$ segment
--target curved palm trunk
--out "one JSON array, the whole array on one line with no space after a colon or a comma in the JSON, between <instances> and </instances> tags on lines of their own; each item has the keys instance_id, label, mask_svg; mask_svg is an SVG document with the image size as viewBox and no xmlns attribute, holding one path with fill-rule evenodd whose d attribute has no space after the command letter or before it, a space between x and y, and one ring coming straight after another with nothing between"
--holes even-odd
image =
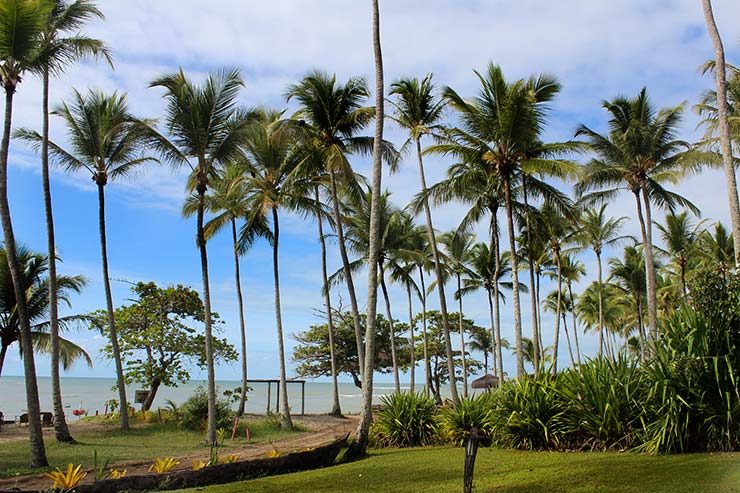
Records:
<instances>
[{"instance_id":1,"label":"curved palm trunk","mask_svg":"<svg viewBox=\"0 0 740 493\"><path fill-rule=\"evenodd\" d=\"M515 343L517 364L517 378L520 379L526 375L523 356L522 337L521 312L519 292L520 288L518 274L519 267L516 252L516 247L511 194L511 185L509 179L505 177L504 182L505 201L509 240L512 262L513 299Z\"/></svg>"},{"instance_id":2,"label":"curved palm trunk","mask_svg":"<svg viewBox=\"0 0 740 493\"><path fill-rule=\"evenodd\" d=\"M428 349L427 321L426 298L426 292L425 281L423 272L423 268L419 266L421 292L422 312L423 351L425 371L425 392L428 397L431 389L432 381L431 363L429 358Z\"/></svg>"},{"instance_id":3,"label":"curved palm trunk","mask_svg":"<svg viewBox=\"0 0 740 493\"><path fill-rule=\"evenodd\" d=\"M553 349L553 362L552 371L553 375L557 375L559 341L559 333L561 312L562 292L562 286L561 263L560 254L558 250L555 250L555 255L557 270L557 277L558 281L557 292L556 318Z\"/></svg>"},{"instance_id":4,"label":"curved palm trunk","mask_svg":"<svg viewBox=\"0 0 740 493\"><path fill-rule=\"evenodd\" d=\"M435 272L440 303L440 313L442 318L444 339L446 352L448 370L450 377L450 387L451 399L456 406L459 402L459 398L456 383L455 370L450 332L449 318L447 310L446 297L444 289L444 279L432 219L431 210L428 202L427 193L427 188L424 169L420 139L416 137L416 144L421 186L426 223L427 232L429 239L430 246L432 250Z\"/></svg>"},{"instance_id":5,"label":"curved palm trunk","mask_svg":"<svg viewBox=\"0 0 740 493\"><path fill-rule=\"evenodd\" d=\"M334 329L330 290L328 281L326 245L323 230L323 218L320 210L317 215L318 232L321 246L322 266L322 277L324 296L327 313L328 334L329 342L332 385L332 408L330 414L337 416L341 415L341 410L338 387L335 349L334 340ZM320 205L320 198L318 186L315 189L315 202Z\"/></svg>"},{"instance_id":6,"label":"curved palm trunk","mask_svg":"<svg viewBox=\"0 0 740 493\"><path fill-rule=\"evenodd\" d=\"M241 362L242 382L240 394L240 398L237 410L237 416L241 417L244 413L246 401L248 383L247 348L247 339L244 312L243 294L242 293L240 273L240 263L239 259L236 220L232 217L231 222L232 236L234 253L235 279L239 314L241 345Z\"/></svg>"},{"instance_id":7,"label":"curved palm trunk","mask_svg":"<svg viewBox=\"0 0 740 493\"><path fill-rule=\"evenodd\" d=\"M411 288L410 280L406 284L408 301L409 319L409 328L410 332L409 336L410 340L410 392L416 392L415 383L415 370L416 364L415 341L414 329L413 308Z\"/></svg>"},{"instance_id":8,"label":"curved palm trunk","mask_svg":"<svg viewBox=\"0 0 740 493\"><path fill-rule=\"evenodd\" d=\"M460 295L458 301L459 314L458 319L459 329L461 341L461 357L463 381L463 397L468 398L468 378L465 345L466 347L463 320L463 302L461 292L461 278L459 274L457 276L457 284L458 292Z\"/></svg>"},{"instance_id":9,"label":"curved palm trunk","mask_svg":"<svg viewBox=\"0 0 740 493\"><path fill-rule=\"evenodd\" d=\"M41 153L42 175L42 182L47 238L49 281L49 303L51 377L54 424L56 440L61 443L69 443L74 442L67 425L64 409L61 390L60 373L58 305L58 295L56 265L55 235L52 205L48 152L49 130L49 71L47 67L43 73L42 82L43 86L42 97L42 105L43 115Z\"/></svg>"},{"instance_id":10,"label":"curved palm trunk","mask_svg":"<svg viewBox=\"0 0 740 493\"><path fill-rule=\"evenodd\" d=\"M393 316L391 310L391 306L387 288L384 276L384 268L382 260L379 263L379 269L380 283L385 302L386 312L388 319L390 331L390 343L394 378L395 392L400 392L400 381L398 363L395 339L395 333Z\"/></svg>"},{"instance_id":11,"label":"curved palm trunk","mask_svg":"<svg viewBox=\"0 0 740 493\"><path fill-rule=\"evenodd\" d=\"M580 348L577 329L577 323L575 305L575 301L573 295L572 286L572 282L568 280L567 285L571 302L571 310L573 326L574 338L576 353L576 361L579 366L581 365L581 357Z\"/></svg>"},{"instance_id":12,"label":"curved palm trunk","mask_svg":"<svg viewBox=\"0 0 740 493\"><path fill-rule=\"evenodd\" d=\"M604 342L604 328L603 305L603 291L602 268L601 252L597 249L595 251L597 259L598 292L598 305L599 327L599 356L603 356Z\"/></svg>"},{"instance_id":13,"label":"curved palm trunk","mask_svg":"<svg viewBox=\"0 0 740 493\"><path fill-rule=\"evenodd\" d=\"M208 410L206 442L210 445L216 443L216 402L215 371L212 335L212 317L208 265L207 249L204 231L204 204L207 187L205 178L201 180L197 188L198 199L197 218L197 245L199 249L203 289L205 337L205 344L207 375L207 390Z\"/></svg>"},{"instance_id":14,"label":"curved palm trunk","mask_svg":"<svg viewBox=\"0 0 740 493\"><path fill-rule=\"evenodd\" d=\"M540 341L541 337L539 333L540 331L537 310L536 294L533 288L530 292L530 296L532 323L532 340L534 345L533 352L533 365L535 373L538 373L540 369L540 352L541 354ZM526 175L523 176L523 193L524 203L526 210L525 218L526 224L527 257L530 285L534 288L535 279L534 278L534 260L532 256L531 246L532 244L530 214L528 200Z\"/></svg>"},{"instance_id":15,"label":"curved palm trunk","mask_svg":"<svg viewBox=\"0 0 740 493\"><path fill-rule=\"evenodd\" d=\"M357 301L355 288L351 270L349 258L346 247L342 220L339 205L339 199L336 181L335 173L330 170L330 179L335 227L337 232L339 248L345 277L350 300L351 311L356 342L359 366L360 379L364 371L365 362L364 359L364 350L362 338L360 315Z\"/></svg>"},{"instance_id":16,"label":"curved palm trunk","mask_svg":"<svg viewBox=\"0 0 740 493\"><path fill-rule=\"evenodd\" d=\"M645 236L644 251L646 264L647 290L648 319L650 332L652 339L657 339L658 334L657 311L657 291L652 238L652 223L650 202L647 190L642 189L645 209L645 218L644 222Z\"/></svg>"},{"instance_id":17,"label":"curved palm trunk","mask_svg":"<svg viewBox=\"0 0 740 493\"><path fill-rule=\"evenodd\" d=\"M275 306L275 312L278 342L280 372L279 389L280 394L281 422L281 428L290 430L293 426L289 406L287 390L287 378L282 320L281 311L280 292L279 269L279 220L277 208L272 207L273 225L273 263Z\"/></svg>"},{"instance_id":18,"label":"curved palm trunk","mask_svg":"<svg viewBox=\"0 0 740 493\"><path fill-rule=\"evenodd\" d=\"M715 70L719 133L727 190L734 244L740 246L740 204L738 198L737 183L732 153L731 138L728 115L726 69L724 47L713 15L711 0L702 0L703 11L708 30L715 52L716 65ZM735 248L735 265L740 267L740 248Z\"/></svg>"},{"instance_id":19,"label":"curved palm trunk","mask_svg":"<svg viewBox=\"0 0 740 493\"><path fill-rule=\"evenodd\" d=\"M362 412L355 439L345 455L349 459L366 455L372 416L373 377L374 369L376 319L377 311L377 290L380 237L380 217L379 198L381 194L382 178L382 162L381 158L384 120L384 89L382 53L380 39L380 16L378 0L372 0L372 26L376 84L375 93L375 128L373 148L372 181L372 194L369 238L367 308L366 316L365 357Z\"/></svg>"},{"instance_id":20,"label":"curved palm trunk","mask_svg":"<svg viewBox=\"0 0 740 493\"><path fill-rule=\"evenodd\" d=\"M103 280L106 303L107 315L112 349L116 370L117 384L120 402L121 426L122 431L129 431L128 402L126 396L125 381L116 327L110 282L108 263L106 226L105 215L105 178L100 178L98 182L99 218L99 226L102 266Z\"/></svg>"}]
</instances>

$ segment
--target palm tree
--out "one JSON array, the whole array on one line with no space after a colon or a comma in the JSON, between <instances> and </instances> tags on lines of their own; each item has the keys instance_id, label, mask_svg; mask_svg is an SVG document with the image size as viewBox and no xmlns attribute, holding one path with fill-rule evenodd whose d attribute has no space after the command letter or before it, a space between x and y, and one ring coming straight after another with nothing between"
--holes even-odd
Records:
<instances>
[{"instance_id":1,"label":"palm tree","mask_svg":"<svg viewBox=\"0 0 740 493\"><path fill-rule=\"evenodd\" d=\"M543 302L543 308L547 311L554 313L562 323L564 328L564 333L566 336L566 341L571 364L574 368L576 364L576 360L574 356L573 348L568 330L567 324L566 313L571 310L571 304L567 292L563 291L559 293L557 291L553 291L548 294ZM556 359L554 352L554 363Z\"/></svg>"},{"instance_id":2,"label":"palm tree","mask_svg":"<svg viewBox=\"0 0 740 493\"><path fill-rule=\"evenodd\" d=\"M305 215L315 211L319 205L310 196L316 185L309 180L304 180L296 171L300 165L302 156L300 152L296 152L294 133L290 128L281 124L282 112L262 110L257 122L246 131L244 146L246 153L245 162L249 167L246 183L247 221L240 234L240 246L251 241L253 224L270 222L272 229L270 237L273 249L273 265L275 304L275 311L280 369L281 419L281 428L292 429L293 425L290 413L287 390L287 370L285 360L284 337L282 318L279 265L279 250L280 230L279 213L281 209Z\"/></svg>"},{"instance_id":3,"label":"palm tree","mask_svg":"<svg viewBox=\"0 0 740 493\"><path fill-rule=\"evenodd\" d=\"M50 0L1 0L0 5L0 78L5 94L5 107L3 137L0 146L0 221L2 225L10 273L18 302L17 306L23 355L27 405L29 417L30 467L44 467L48 465L41 427L39 397L28 309L21 282L21 267L18 259L7 193L7 172L12 122L13 99L18 85L26 72L34 68L35 56L41 46L42 34L54 5Z\"/></svg>"},{"instance_id":4,"label":"palm tree","mask_svg":"<svg viewBox=\"0 0 740 493\"><path fill-rule=\"evenodd\" d=\"M187 165L191 171L189 186L195 190L198 201L197 212L196 241L200 256L205 317L205 343L207 372L208 416L206 441L212 445L216 440L216 404L215 371L213 353L212 316L207 252L204 225L205 199L210 180L220 166L238 157L240 153L240 146L244 141L245 131L253 119L252 113L237 108L238 93L243 84L238 70L222 70L208 76L204 84L200 86L196 85L181 71L164 75L150 83L150 87L164 87L167 103L165 114L165 124L172 141L156 135L154 141L163 157L175 165Z\"/></svg>"},{"instance_id":5,"label":"palm tree","mask_svg":"<svg viewBox=\"0 0 740 493\"><path fill-rule=\"evenodd\" d=\"M691 261L701 233L701 223L697 224L693 224L689 218L688 212L684 211L678 214L672 213L667 214L665 218L665 224L656 224L666 248L660 250L671 258L677 267L682 294L685 299L688 295L688 291L686 279L687 267Z\"/></svg>"},{"instance_id":6,"label":"palm tree","mask_svg":"<svg viewBox=\"0 0 740 493\"><path fill-rule=\"evenodd\" d=\"M634 195L644 248L647 290L648 320L652 338L657 336L657 316L656 275L652 236L652 204L672 211L677 205L687 208L698 214L696 207L683 197L664 188L662 184L667 181L675 183L687 169L690 146L687 142L675 139L684 106L680 105L656 111L648 98L647 92L644 87L635 98L618 97L611 101L604 101L603 106L610 114L608 135L602 135L582 125L576 133L587 138L588 145L598 155L587 164L582 179L576 186L578 196L593 190L586 203L613 198L623 188Z\"/></svg>"},{"instance_id":7,"label":"palm tree","mask_svg":"<svg viewBox=\"0 0 740 493\"><path fill-rule=\"evenodd\" d=\"M26 295L34 351L50 355L52 349L50 329L52 324L48 318L50 311L48 291L51 287L48 257L34 253L19 245L18 256L21 265L22 281ZM0 376L8 349L14 342L20 342L20 331L17 307L17 302L7 261L7 252L4 248L0 250ZM69 369L76 360L84 360L91 368L92 360L84 349L71 341L60 337L58 342L60 362L65 370ZM56 286L59 291L57 298L69 306L70 302L69 294L79 293L87 282L82 276L59 276ZM68 328L76 324L86 322L89 318L78 314L59 318L60 327Z\"/></svg>"},{"instance_id":8,"label":"palm tree","mask_svg":"<svg viewBox=\"0 0 740 493\"><path fill-rule=\"evenodd\" d=\"M702 0L703 10L707 26L715 51L715 65L717 116L722 155L723 166L725 173L729 207L733 233L734 244L740 244L740 204L738 198L737 184L733 159L730 126L728 115L728 96L724 47L714 17L711 0ZM740 257L736 251L735 265L740 267Z\"/></svg>"},{"instance_id":9,"label":"palm tree","mask_svg":"<svg viewBox=\"0 0 740 493\"><path fill-rule=\"evenodd\" d=\"M412 141L416 148L421 188L422 202L425 215L428 240L431 250L437 284L443 328L443 334L446 347L447 362L449 375L454 375L454 363L446 298L443 279L444 275L437 245L430 207L427 197L427 189L421 140L423 136L432 134L439 129L438 124L445 106L445 102L437 96L431 73L421 81L415 78L401 79L391 85L391 95L397 96L391 103L394 108L394 120L403 128L409 131L410 136L403 147L407 147ZM455 378L450 378L450 386L451 398L455 404L459 401L456 382Z\"/></svg>"},{"instance_id":10,"label":"palm tree","mask_svg":"<svg viewBox=\"0 0 740 493\"><path fill-rule=\"evenodd\" d=\"M561 275L566 284L567 294L566 306L567 306L572 315L572 320L577 364L581 366L581 354L577 326L576 306L578 298L573 292L573 284L579 282L582 276L586 275L586 269L584 264L571 255L565 255L561 260Z\"/></svg>"},{"instance_id":11,"label":"palm tree","mask_svg":"<svg viewBox=\"0 0 740 493\"><path fill-rule=\"evenodd\" d=\"M599 332L600 348L599 356L603 356L605 344L609 341L608 334L618 332L627 326L623 323L627 318L628 305L625 301L623 291L615 284L607 283L600 284L596 281L591 284L578 296L575 309L579 320L586 330L593 332ZM606 332L606 336L602 333Z\"/></svg>"},{"instance_id":12,"label":"palm tree","mask_svg":"<svg viewBox=\"0 0 740 493\"><path fill-rule=\"evenodd\" d=\"M63 119L70 138L71 152L49 140L49 148L53 159L68 172L88 171L98 188L99 229L103 280L111 342L116 369L118 391L121 404L121 429L127 432L129 428L125 382L116 329L108 263L105 209L105 187L109 181L127 177L141 165L156 160L144 154L146 147L146 136L149 129L148 123L134 117L129 110L125 94L114 93L110 95L93 91L84 94L74 91L71 104L63 103L52 112ZM37 146L41 145L43 137L34 131L20 130L18 136Z\"/></svg>"},{"instance_id":13,"label":"palm tree","mask_svg":"<svg viewBox=\"0 0 740 493\"><path fill-rule=\"evenodd\" d=\"M49 94L50 76L62 73L67 66L86 56L102 56L111 64L110 53L102 41L88 37L79 32L86 22L94 18L103 19L103 15L92 0L77 0L67 5L60 0L56 1L42 34L42 44L32 70L42 77L42 116L41 171L47 235L49 275L50 317L51 373L54 424L56 440L61 443L69 443L74 441L67 426L62 399L59 371L59 323L56 278L55 238L50 183L48 151L49 129Z\"/></svg>"},{"instance_id":14,"label":"palm tree","mask_svg":"<svg viewBox=\"0 0 740 493\"><path fill-rule=\"evenodd\" d=\"M471 350L481 352L484 356L484 375L488 374L489 352L492 352L494 362L491 366L495 366L495 360L496 358L494 348L494 344L491 332L479 327L474 326L467 344Z\"/></svg>"},{"instance_id":15,"label":"palm tree","mask_svg":"<svg viewBox=\"0 0 740 493\"><path fill-rule=\"evenodd\" d=\"M602 204L598 209L588 208L580 215L580 243L582 247L592 249L596 257L597 263L597 291L599 295L598 309L601 314L598 325L599 343L599 355L603 354L604 331L603 312L603 297L601 293L601 286L603 286L602 261L602 254L605 248L615 246L631 237L619 234L623 224L627 219L626 217L614 218L606 218L606 204Z\"/></svg>"},{"instance_id":16,"label":"palm tree","mask_svg":"<svg viewBox=\"0 0 740 493\"><path fill-rule=\"evenodd\" d=\"M467 101L450 88L445 89L444 94L449 103L460 115L461 128L446 131L450 142L434 146L426 151L453 155L465 161L487 163L490 172L500 180L503 191L506 212L510 250L516 251L515 239L513 191L524 167L555 172L561 169L564 163L544 157L530 161L530 157L535 150L543 147L539 139L545 125L548 104L560 90L560 86L554 78L544 75L509 82L505 79L501 68L490 62L485 74L475 72L482 86L476 99ZM525 375L522 348L522 329L517 256L513 256L512 274L515 342L517 357L517 374L520 379Z\"/></svg>"},{"instance_id":17,"label":"palm tree","mask_svg":"<svg viewBox=\"0 0 740 493\"><path fill-rule=\"evenodd\" d=\"M701 264L710 266L718 266L721 271L727 271L734 265L735 251L732 236L721 223L717 222L713 231L705 230L699 235L699 251L701 258Z\"/></svg>"},{"instance_id":18,"label":"palm tree","mask_svg":"<svg viewBox=\"0 0 740 493\"><path fill-rule=\"evenodd\" d=\"M226 165L217 175L211 184L211 192L206 195L204 206L206 211L214 215L204 226L204 234L207 241L228 226L231 231L232 241L234 252L234 266L237 300L239 311L239 319L241 342L241 362L242 382L239 403L237 409L237 416L243 416L246 400L247 386L247 339L244 312L244 304L241 283L240 257L249 245L246 242L240 245L237 236L237 222L247 216L249 210L246 198L247 193L246 182L246 167L237 162L233 162ZM186 200L183 210L183 214L186 218L198 213L198 195L190 195ZM252 224L253 232L248 236L251 240L256 236L265 236L264 224Z\"/></svg>"}]
</instances>

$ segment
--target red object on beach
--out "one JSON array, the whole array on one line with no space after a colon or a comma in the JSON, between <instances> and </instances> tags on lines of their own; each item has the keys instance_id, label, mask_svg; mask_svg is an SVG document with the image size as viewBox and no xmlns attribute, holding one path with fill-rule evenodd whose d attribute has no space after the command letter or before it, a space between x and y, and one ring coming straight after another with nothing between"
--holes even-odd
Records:
<instances>
[{"instance_id":1,"label":"red object on beach","mask_svg":"<svg viewBox=\"0 0 740 493\"><path fill-rule=\"evenodd\" d=\"M78 417L86 415L86 410L82 409L74 409L72 412L73 415Z\"/></svg>"}]
</instances>

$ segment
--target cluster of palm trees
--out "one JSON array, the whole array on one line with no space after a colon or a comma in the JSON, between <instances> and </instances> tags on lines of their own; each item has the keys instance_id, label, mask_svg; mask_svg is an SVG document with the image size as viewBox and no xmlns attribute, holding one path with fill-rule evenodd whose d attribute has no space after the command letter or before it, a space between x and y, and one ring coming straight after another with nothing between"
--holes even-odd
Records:
<instances>
[{"instance_id":1,"label":"cluster of palm trees","mask_svg":"<svg viewBox=\"0 0 740 493\"><path fill-rule=\"evenodd\" d=\"M463 326L464 299L476 291L484 291L490 311L490 351L499 382L504 380L501 304L511 299L517 378L525 377L525 361L530 358L535 371L549 368L556 373L562 323L573 365L582 361L577 324L599 333L599 353L613 354L619 350L616 336L638 335L633 346L644 355L646 338L657 336L659 311L686 293L686 275L699 257L732 266L736 255L732 241L718 225L712 234L693 224L687 212L699 212L689 201L665 187L702 166L721 162L716 135L727 109L723 92L707 94L699 108L707 127L707 137L695 145L676 138L684 105L656 110L644 89L634 98L619 97L605 103L609 129L604 135L582 125L570 142L544 142L550 106L561 89L557 79L545 73L510 81L495 63L475 75L480 89L468 99L449 87L437 88L432 76L400 79L389 87L390 114L386 117L377 0L373 1L373 37L376 62L375 104L368 104L371 92L364 78L354 76L343 83L326 73L315 70L287 88L285 97L299 108L292 116L275 109L241 107L237 101L244 82L236 68L214 72L198 85L181 70L155 78L149 87L162 92L166 108L158 121L132 115L124 93L78 92L51 112L62 120L69 136L66 145L48 140L49 81L69 64L87 55L111 59L105 44L77 33L88 19L103 16L91 0L0 0L0 72L6 97L4 129L0 158L0 212L14 293L24 293L7 198L7 168L14 92L26 74L38 73L44 81L43 133L23 128L14 134L40 150L49 246L50 339L58 440L70 440L62 409L59 376L58 292L48 158L70 172L87 171L97 186L102 270L119 393L122 429L128 429L127 400L115 328L106 243L105 192L107 183L148 165L163 163L188 170L188 195L182 213L196 216L196 240L202 274L208 383L208 443L215 443L215 370L213 359L208 240L228 228L234 248L234 268L241 334L242 378L247 381L246 319L241 288L240 259L259 238L269 242L273 248L274 302L280 372L281 425L292 428L288 396L280 285L280 219L286 212L316 219L322 252L323 295L328 317L330 350L333 354L332 290L345 289L349 297L365 403L358 433L359 448L365 447L371 412L377 287L379 283L394 342L393 311L387 283L396 282L406 290L411 340L415 340L412 298L419 297L424 315L430 294L437 291L449 375L456 375L452 336L457 322L462 360L463 396L467 396L468 378L464 348L469 345ZM28 299L18 296L17 309L26 380L33 466L47 465L40 427ZM382 161L395 170L407 150L416 155L420 181L419 191L407 208L396 207L382 187ZM604 205L625 190L633 195L640 229L639 242L620 234L625 218L608 218ZM463 203L467 209L459 228L441 235L434 227L432 208L448 202ZM425 156L445 156L452 160L445 180L429 186L425 177ZM593 250L597 264L596 280L577 297L573 290L586 273L575 252ZM355 281L359 268L368 270L366 327L362 327ZM342 267L329 276L325 226L335 231ZM386 119L408 131L408 140L398 149L382 137ZM666 246L664 253L653 246L654 210L668 210L668 220L658 228ZM374 157L370 184L352 168L352 158L365 155ZM610 259L607 279L602 272L603 250L630 241L622 259ZM425 319L422 315L422 349L427 387L430 379ZM530 337L525 337L522 295L531 297ZM447 291L452 284L460 320L449 317ZM542 277L554 278L557 288L552 294L540 294ZM341 413L333 361L333 413ZM472 230L483 221L487 227L485 239L476 242ZM553 331L544 328L542 309L554 312ZM400 389L396 347L392 346L395 386ZM459 403L456 378L450 378L450 398ZM443 124L444 113L454 114L455 125ZM552 181L574 185L571 195ZM373 137L363 133L371 121L376 125ZM586 164L576 163L575 156L589 155ZM246 387L244 383L239 411L243 413ZM551 351L545 345L547 334L553 338ZM424 225L414 222L423 212Z\"/></svg>"}]
</instances>

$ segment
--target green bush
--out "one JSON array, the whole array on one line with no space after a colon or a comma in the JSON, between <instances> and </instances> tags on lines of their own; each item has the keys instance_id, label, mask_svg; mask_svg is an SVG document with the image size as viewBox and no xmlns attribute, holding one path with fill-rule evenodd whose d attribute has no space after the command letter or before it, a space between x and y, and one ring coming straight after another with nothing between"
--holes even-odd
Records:
<instances>
[{"instance_id":1,"label":"green bush","mask_svg":"<svg viewBox=\"0 0 740 493\"><path fill-rule=\"evenodd\" d=\"M207 427L208 409L208 400L206 390L202 387L198 387L192 396L179 407L180 423L183 428L195 431L205 431ZM231 429L233 418L233 413L227 400L217 398L216 403L216 429L223 428Z\"/></svg>"},{"instance_id":2,"label":"green bush","mask_svg":"<svg viewBox=\"0 0 740 493\"><path fill-rule=\"evenodd\" d=\"M561 419L570 444L578 448L623 450L631 447L635 442L635 430L640 428L641 399L645 396L644 373L638 368L637 363L620 354L615 361L603 358L594 359L575 369L570 369L558 375L558 387L562 400L567 407Z\"/></svg>"},{"instance_id":3,"label":"green bush","mask_svg":"<svg viewBox=\"0 0 740 493\"><path fill-rule=\"evenodd\" d=\"M382 397L382 408L377 414L376 421L373 427L373 440L378 446L393 447L406 447L426 445L432 443L437 438L438 428L436 413L436 405L433 399L420 393L408 392L401 392Z\"/></svg>"},{"instance_id":4,"label":"green bush","mask_svg":"<svg viewBox=\"0 0 740 493\"><path fill-rule=\"evenodd\" d=\"M441 409L440 416L441 430L444 438L458 445L462 445L474 426L481 434L488 439L492 438L495 423L494 412L494 393L485 393L480 395L462 399L458 406L450 405Z\"/></svg>"}]
</instances>

